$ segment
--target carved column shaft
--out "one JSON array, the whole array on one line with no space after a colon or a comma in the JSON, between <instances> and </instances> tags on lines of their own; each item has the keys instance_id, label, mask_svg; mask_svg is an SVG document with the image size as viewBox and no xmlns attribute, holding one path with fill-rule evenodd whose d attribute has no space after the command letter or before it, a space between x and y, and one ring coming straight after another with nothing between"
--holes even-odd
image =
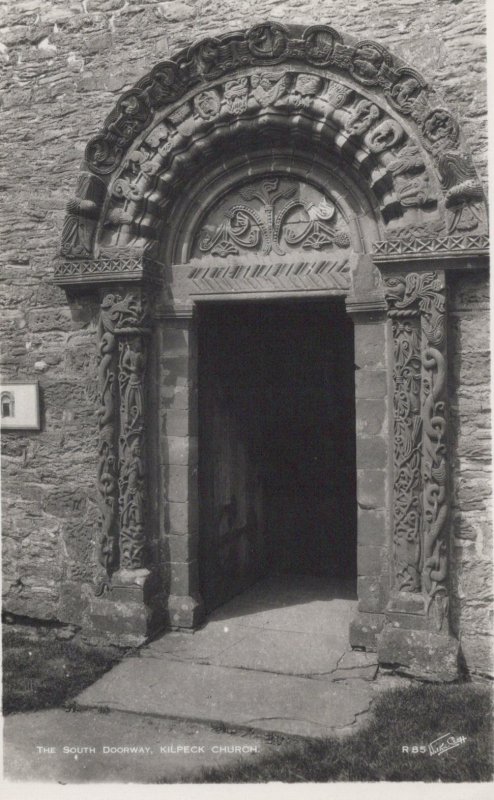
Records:
<instances>
[{"instance_id":1,"label":"carved column shaft","mask_svg":"<svg viewBox=\"0 0 494 800\"><path fill-rule=\"evenodd\" d=\"M447 398L445 294L444 277L437 277L438 273L423 295L421 302L422 326L422 415L423 425L422 448L423 512L423 541L422 586L428 600L428 609L435 619L436 627L440 630L447 626L448 596L447 582L448 560L448 543L446 526L448 518L447 477L446 404Z\"/></svg>"},{"instance_id":2,"label":"carved column shaft","mask_svg":"<svg viewBox=\"0 0 494 800\"><path fill-rule=\"evenodd\" d=\"M419 313L413 309L409 311L394 309L389 312L392 318L394 362L393 369L393 421L394 443L394 529L393 534L394 580L398 591L419 592L421 588L421 446L422 421L420 409L421 371L420 351L421 347L421 333Z\"/></svg>"},{"instance_id":3,"label":"carved column shaft","mask_svg":"<svg viewBox=\"0 0 494 800\"><path fill-rule=\"evenodd\" d=\"M114 334L113 326L104 308L102 307L98 327L98 406L97 411L99 431L98 453L99 457L97 484L99 495L101 519L101 533L98 548L98 560L109 577L118 565L118 452L117 448L118 420L116 413L116 395L118 370L116 338Z\"/></svg>"},{"instance_id":4,"label":"carved column shaft","mask_svg":"<svg viewBox=\"0 0 494 800\"><path fill-rule=\"evenodd\" d=\"M138 334L127 333L119 338L120 427L119 448L120 473L119 478L120 534L120 564L121 568L134 569L144 566L145 554L145 446L144 381L146 363L145 344L144 337Z\"/></svg>"},{"instance_id":5,"label":"carved column shaft","mask_svg":"<svg viewBox=\"0 0 494 800\"><path fill-rule=\"evenodd\" d=\"M102 528L98 557L109 579L117 569L138 569L145 566L146 550L145 510L146 504L145 441L145 379L147 344L149 329L145 299L138 290L124 295L106 294L101 305L99 328L99 382L100 406L98 410L100 431L98 485L101 499Z\"/></svg>"},{"instance_id":6,"label":"carved column shaft","mask_svg":"<svg viewBox=\"0 0 494 800\"><path fill-rule=\"evenodd\" d=\"M428 272L386 278L386 298L388 302L388 314L392 320L394 352L393 378L394 474L393 591L421 594L424 599L424 610L436 630L447 629L448 593L447 585L448 549L446 526L448 514L447 482L445 285L442 273Z\"/></svg>"}]
</instances>

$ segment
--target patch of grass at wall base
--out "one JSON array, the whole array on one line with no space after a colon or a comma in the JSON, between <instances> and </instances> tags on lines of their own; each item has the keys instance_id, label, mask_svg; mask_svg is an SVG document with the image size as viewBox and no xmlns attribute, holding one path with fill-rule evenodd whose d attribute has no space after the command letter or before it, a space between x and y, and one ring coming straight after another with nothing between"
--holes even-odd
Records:
<instances>
[{"instance_id":1,"label":"patch of grass at wall base","mask_svg":"<svg viewBox=\"0 0 494 800\"><path fill-rule=\"evenodd\" d=\"M492 733L492 693L489 687L471 684L446 686L424 685L386 691L376 701L371 719L366 728L344 739L329 738L282 746L277 754L268 756L251 764L245 759L227 767L204 770L188 782L205 783L324 782L347 781L419 781L468 782L491 781L493 776ZM432 754L429 745L446 734L465 740L445 752ZM414 746L423 748L425 752L412 752Z\"/></svg>"},{"instance_id":2,"label":"patch of grass at wall base","mask_svg":"<svg viewBox=\"0 0 494 800\"><path fill-rule=\"evenodd\" d=\"M24 628L6 629L3 633L3 714L7 715L16 712L31 711L59 707L67 703L81 691L90 685L122 658L123 653L113 648L97 648L88 646L76 640L66 641L58 640L51 629Z\"/></svg>"}]
</instances>

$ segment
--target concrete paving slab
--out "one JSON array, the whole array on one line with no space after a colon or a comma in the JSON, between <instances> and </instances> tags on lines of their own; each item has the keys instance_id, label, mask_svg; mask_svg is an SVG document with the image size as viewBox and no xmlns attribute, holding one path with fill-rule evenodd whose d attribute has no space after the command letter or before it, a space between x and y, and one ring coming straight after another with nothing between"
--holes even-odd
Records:
<instances>
[{"instance_id":1,"label":"concrete paving slab","mask_svg":"<svg viewBox=\"0 0 494 800\"><path fill-rule=\"evenodd\" d=\"M334 681L340 681L363 680L372 681L375 679L377 672L377 666L371 666L367 667L359 667L349 670L343 670L337 669L329 675L325 676L313 676L322 679Z\"/></svg>"},{"instance_id":2,"label":"concrete paving slab","mask_svg":"<svg viewBox=\"0 0 494 800\"><path fill-rule=\"evenodd\" d=\"M204 663L296 675L307 675L330 672L335 669L342 657L346 643L341 636L323 636L316 639L313 633L303 633L265 630L248 626L231 629L211 630L212 625L195 635L181 634L167 636L141 649L141 657L169 657L174 659Z\"/></svg>"},{"instance_id":3,"label":"concrete paving slab","mask_svg":"<svg viewBox=\"0 0 494 800\"><path fill-rule=\"evenodd\" d=\"M249 634L249 630L242 627L232 627L222 622L210 622L204 628L193 633L168 633L140 650L143 655L159 656L168 654L179 657L188 658L206 659L215 656L239 642Z\"/></svg>"},{"instance_id":4,"label":"concrete paving slab","mask_svg":"<svg viewBox=\"0 0 494 800\"><path fill-rule=\"evenodd\" d=\"M168 659L128 658L75 698L80 707L105 706L117 710L204 721L217 721L228 724L314 737L329 735L339 728L351 725L369 706L373 695L372 685L366 681L330 682L257 671L198 664Z\"/></svg>"},{"instance_id":5,"label":"concrete paving slab","mask_svg":"<svg viewBox=\"0 0 494 800\"><path fill-rule=\"evenodd\" d=\"M336 633L348 642L348 628L351 621L356 615L357 603L349 600L334 599L332 600L314 600L309 603L282 606L278 608L262 609L251 607L246 603L238 607L238 615L235 613L237 609L228 604L228 608L224 609L222 618L231 629L238 627L251 627L292 632L312 632L320 634ZM217 622L218 617L211 618Z\"/></svg>"},{"instance_id":6,"label":"concrete paving slab","mask_svg":"<svg viewBox=\"0 0 494 800\"><path fill-rule=\"evenodd\" d=\"M366 680L371 681L375 679L378 671L378 662L376 654L357 651L346 651L339 660L336 669L328 675L323 677L329 680L335 681L346 680Z\"/></svg>"},{"instance_id":7,"label":"concrete paving slab","mask_svg":"<svg viewBox=\"0 0 494 800\"><path fill-rule=\"evenodd\" d=\"M276 630L253 629L239 641L212 657L211 662L216 665L275 672L279 674L302 675L325 672L335 669L344 651L346 643L341 636L322 636L315 637L313 633L288 632Z\"/></svg>"},{"instance_id":8,"label":"concrete paving slab","mask_svg":"<svg viewBox=\"0 0 494 800\"><path fill-rule=\"evenodd\" d=\"M353 583L346 581L337 581L316 577L291 575L274 577L260 581L243 593L235 597L210 615L209 622L224 622L232 629L238 626L245 626L299 632L315 631L324 634L340 633L348 641L348 626L358 610Z\"/></svg>"},{"instance_id":9,"label":"concrete paving slab","mask_svg":"<svg viewBox=\"0 0 494 800\"><path fill-rule=\"evenodd\" d=\"M347 650L339 661L338 666L339 669L350 669L373 666L378 666L378 662L377 653L371 653L363 651L357 651Z\"/></svg>"},{"instance_id":10,"label":"concrete paving slab","mask_svg":"<svg viewBox=\"0 0 494 800\"><path fill-rule=\"evenodd\" d=\"M57 709L44 711L9 715L4 719L4 777L11 781L48 781L60 783L100 782L137 783L154 783L163 778L178 781L187 775L192 775L202 767L223 766L239 759L250 761L277 750L278 746L270 744L265 739L251 735L216 732L209 727L200 724L117 712L103 714L90 710L74 713Z\"/></svg>"}]
</instances>

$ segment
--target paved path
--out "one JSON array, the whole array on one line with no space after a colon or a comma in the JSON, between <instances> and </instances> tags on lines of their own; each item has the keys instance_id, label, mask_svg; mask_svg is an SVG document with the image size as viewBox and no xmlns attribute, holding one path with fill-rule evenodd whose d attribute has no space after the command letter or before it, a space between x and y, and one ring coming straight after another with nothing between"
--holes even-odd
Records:
<instances>
[{"instance_id":1,"label":"paved path","mask_svg":"<svg viewBox=\"0 0 494 800\"><path fill-rule=\"evenodd\" d=\"M262 582L216 611L201 630L194 633L169 633L139 650L138 656L127 658L77 697L78 713L57 710L11 715L4 720L4 767L6 777L15 780L42 780L70 783L93 781L155 783L163 778L177 781L205 766L221 765L236 759L257 759L299 736L348 735L364 724L376 693L407 680L377 676L376 655L350 651L348 644L348 625L357 608L350 588L320 579L296 579L292 577Z\"/></svg>"},{"instance_id":2,"label":"paved path","mask_svg":"<svg viewBox=\"0 0 494 800\"><path fill-rule=\"evenodd\" d=\"M162 779L177 782L185 775L194 775L201 767L221 766L238 759L258 759L277 747L262 737L213 731L209 726L142 715L116 712L104 714L91 710L72 713L59 709L10 715L4 719L4 777L10 781L46 781L71 784L87 782L156 783Z\"/></svg>"},{"instance_id":3,"label":"paved path","mask_svg":"<svg viewBox=\"0 0 494 800\"><path fill-rule=\"evenodd\" d=\"M377 671L376 655L350 651L348 645L348 625L356 610L356 601L345 584L331 586L327 580L287 577L261 582L216 611L202 630L195 633L170 633L140 650L139 655L125 660L78 696L77 702L82 708L104 706L120 711L157 714L167 717L212 722L301 736L321 736L349 732L369 708L376 690L373 680Z\"/></svg>"}]
</instances>

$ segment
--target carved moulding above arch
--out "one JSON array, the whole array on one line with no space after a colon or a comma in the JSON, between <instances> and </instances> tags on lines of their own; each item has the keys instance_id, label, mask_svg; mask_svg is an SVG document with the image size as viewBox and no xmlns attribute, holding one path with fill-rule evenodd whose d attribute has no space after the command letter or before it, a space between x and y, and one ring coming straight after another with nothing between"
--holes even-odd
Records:
<instances>
[{"instance_id":1,"label":"carved moulding above arch","mask_svg":"<svg viewBox=\"0 0 494 800\"><path fill-rule=\"evenodd\" d=\"M267 22L246 30L203 40L157 66L121 98L105 122L102 130L86 147L86 161L76 200L71 203L64 228L63 255L78 258L97 255L99 244L139 244L164 236L172 224L173 202L187 173L191 177L198 165L218 156L226 141L235 147L237 157L255 147L259 136L285 132L347 165L376 197L382 239L397 239L404 235L426 238L485 235L486 214L482 189L470 156L462 143L458 124L419 75L377 43L354 40L327 26L288 26Z\"/></svg>"}]
</instances>

